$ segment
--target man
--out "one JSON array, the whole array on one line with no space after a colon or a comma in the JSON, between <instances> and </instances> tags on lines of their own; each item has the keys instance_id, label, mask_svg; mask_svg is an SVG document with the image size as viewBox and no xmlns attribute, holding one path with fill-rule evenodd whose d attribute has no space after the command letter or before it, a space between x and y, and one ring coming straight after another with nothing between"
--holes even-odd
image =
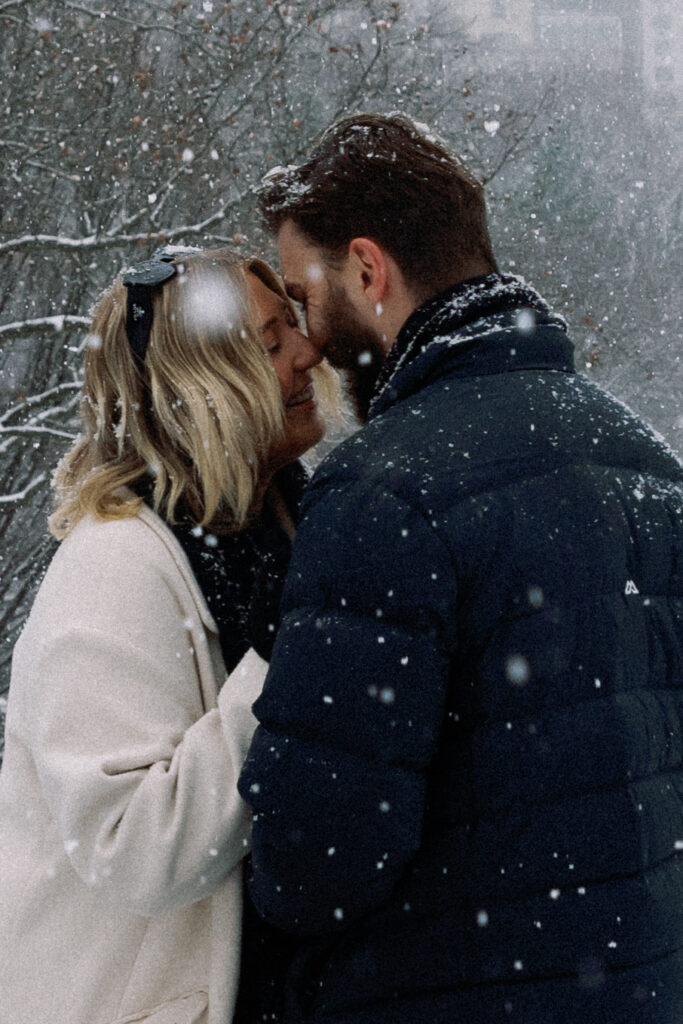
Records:
<instances>
[{"instance_id":1,"label":"man","mask_svg":"<svg viewBox=\"0 0 683 1024\"><path fill-rule=\"evenodd\" d=\"M491 250L481 189L443 142L402 116L364 115L333 124L304 164L272 172L264 181L260 201L279 239L282 269L290 295L304 305L310 338L334 364L345 369L364 428L337 448L317 471L304 501L269 676L254 711L261 720L239 788L254 810L252 899L267 921L301 937L287 985L285 1020L337 1024L480 1024L510 1020L532 1024L680 1024L683 1014L683 469L667 448L624 407L575 372L565 323L523 279L499 273Z\"/></svg>"}]
</instances>

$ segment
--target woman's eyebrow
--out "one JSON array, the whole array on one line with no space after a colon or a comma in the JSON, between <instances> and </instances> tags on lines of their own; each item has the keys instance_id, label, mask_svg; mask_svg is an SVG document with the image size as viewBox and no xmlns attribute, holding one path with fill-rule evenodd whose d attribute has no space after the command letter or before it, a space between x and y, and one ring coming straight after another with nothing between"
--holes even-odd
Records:
<instances>
[{"instance_id":1,"label":"woman's eyebrow","mask_svg":"<svg viewBox=\"0 0 683 1024\"><path fill-rule=\"evenodd\" d=\"M262 324L259 328L259 332L263 334L272 327L277 324L280 318L278 315L273 315Z\"/></svg>"},{"instance_id":2,"label":"woman's eyebrow","mask_svg":"<svg viewBox=\"0 0 683 1024\"><path fill-rule=\"evenodd\" d=\"M265 333L270 328L278 324L281 319L286 319L290 311L290 304L283 298L279 296L278 297L279 312L268 318L259 328L261 334Z\"/></svg>"}]
</instances>

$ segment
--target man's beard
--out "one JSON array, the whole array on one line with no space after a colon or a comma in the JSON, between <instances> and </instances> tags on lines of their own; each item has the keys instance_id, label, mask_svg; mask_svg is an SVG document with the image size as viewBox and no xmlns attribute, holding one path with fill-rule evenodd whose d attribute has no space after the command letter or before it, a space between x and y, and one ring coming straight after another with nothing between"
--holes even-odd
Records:
<instances>
[{"instance_id":1,"label":"man's beard","mask_svg":"<svg viewBox=\"0 0 683 1024\"><path fill-rule=\"evenodd\" d=\"M324 337L328 339L324 347L324 355L333 367L345 371L349 396L352 402L358 421L366 423L370 405L375 392L376 383L386 356L379 334L360 321L344 288L331 282L322 311Z\"/></svg>"}]
</instances>

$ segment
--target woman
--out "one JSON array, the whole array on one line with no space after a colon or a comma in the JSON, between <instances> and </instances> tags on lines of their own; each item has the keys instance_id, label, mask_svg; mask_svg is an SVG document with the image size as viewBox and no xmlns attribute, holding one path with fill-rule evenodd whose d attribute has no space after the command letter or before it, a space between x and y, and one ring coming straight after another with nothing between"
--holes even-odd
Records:
<instances>
[{"instance_id":1,"label":"woman","mask_svg":"<svg viewBox=\"0 0 683 1024\"><path fill-rule=\"evenodd\" d=\"M242 860L249 847L249 817L234 787L255 726L250 709L262 685L266 664L249 646L255 636L265 648L273 631L281 574L303 479L295 460L323 436L324 423L312 383L319 356L297 326L295 314L275 274L261 261L240 262L224 251L170 251L132 269L110 287L96 310L85 358L82 435L56 471L57 509L51 519L52 533L64 540L50 566L15 652L6 726L6 751L0 786L0 1020L9 1024L227 1024L232 1018L239 962Z\"/></svg>"}]
</instances>

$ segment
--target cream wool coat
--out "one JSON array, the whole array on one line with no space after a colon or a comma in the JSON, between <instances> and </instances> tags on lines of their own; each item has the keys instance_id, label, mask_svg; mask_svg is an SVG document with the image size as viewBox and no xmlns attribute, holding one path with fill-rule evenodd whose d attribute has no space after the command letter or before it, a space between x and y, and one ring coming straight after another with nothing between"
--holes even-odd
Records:
<instances>
[{"instance_id":1,"label":"cream wool coat","mask_svg":"<svg viewBox=\"0 0 683 1024\"><path fill-rule=\"evenodd\" d=\"M241 862L249 843L250 818L235 785L256 724L250 710L265 677L266 664L251 650L226 683L217 630L182 549L164 523L146 508L137 517L111 522L84 519L57 550L15 650L6 725L6 753L0 780L0 1024L230 1024L238 979L241 909Z\"/></svg>"}]
</instances>

